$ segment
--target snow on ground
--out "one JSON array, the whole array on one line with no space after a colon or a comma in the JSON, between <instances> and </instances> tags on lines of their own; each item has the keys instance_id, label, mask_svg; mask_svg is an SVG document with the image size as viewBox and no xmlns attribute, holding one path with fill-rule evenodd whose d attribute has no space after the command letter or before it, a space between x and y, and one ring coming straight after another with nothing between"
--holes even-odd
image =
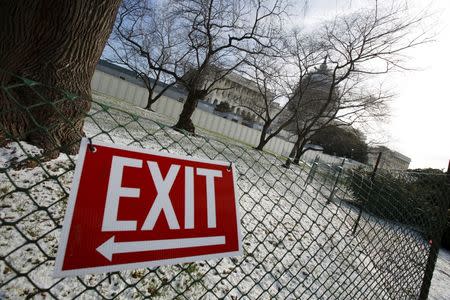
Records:
<instances>
[{"instance_id":1,"label":"snow on ground","mask_svg":"<svg viewBox=\"0 0 450 300\"><path fill-rule=\"evenodd\" d=\"M415 299L419 295L424 275L424 271L427 261L430 246L422 235L405 226L380 219L368 214L363 214L362 220L358 229L357 233L360 238L362 246L370 257L376 269L380 271L378 275L377 281L385 287L387 293L394 299Z\"/></svg>"},{"instance_id":2,"label":"snow on ground","mask_svg":"<svg viewBox=\"0 0 450 300\"><path fill-rule=\"evenodd\" d=\"M305 166L288 169L280 167L283 161L274 156L209 136L187 136L153 121L164 122L161 115L133 108L134 112L153 119L142 118L94 104L85 124L86 135L96 141L103 141L198 157L235 162L239 175L237 186L240 201L244 256L148 269L142 269L106 274L60 279L52 278L55 256L76 156L61 155L56 159L43 163L38 168L17 170L9 169L0 175L0 195L5 195L1 201L0 222L0 295L7 299L23 298L32 295L40 300L54 297L68 299L77 296L87 299L102 296L110 298L116 296L121 299L152 297L156 299L274 299L392 299L387 281L380 280L383 272L366 248L361 235L352 236L351 229L357 213L339 200L327 203L333 179L317 175L311 184L304 184L310 168ZM13 161L25 159L24 151L34 156L40 150L24 143L12 143L0 150L0 167L6 167Z\"/></svg>"},{"instance_id":3,"label":"snow on ground","mask_svg":"<svg viewBox=\"0 0 450 300\"><path fill-rule=\"evenodd\" d=\"M441 248L439 254L436 264L435 270L433 274L429 295L429 300L446 300L450 299L450 251Z\"/></svg>"}]
</instances>

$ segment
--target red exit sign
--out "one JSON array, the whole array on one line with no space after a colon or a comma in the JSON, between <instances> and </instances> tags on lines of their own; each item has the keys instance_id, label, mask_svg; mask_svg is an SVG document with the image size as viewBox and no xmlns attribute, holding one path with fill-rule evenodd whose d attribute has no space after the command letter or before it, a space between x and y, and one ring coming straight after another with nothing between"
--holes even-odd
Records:
<instances>
[{"instance_id":1,"label":"red exit sign","mask_svg":"<svg viewBox=\"0 0 450 300\"><path fill-rule=\"evenodd\" d=\"M242 255L239 212L236 191L234 169L228 162L215 161L149 151L148 150L102 143L89 144L88 140L83 139L81 146L63 226L55 267L55 276L60 277L156 266L231 256Z\"/></svg>"}]
</instances>

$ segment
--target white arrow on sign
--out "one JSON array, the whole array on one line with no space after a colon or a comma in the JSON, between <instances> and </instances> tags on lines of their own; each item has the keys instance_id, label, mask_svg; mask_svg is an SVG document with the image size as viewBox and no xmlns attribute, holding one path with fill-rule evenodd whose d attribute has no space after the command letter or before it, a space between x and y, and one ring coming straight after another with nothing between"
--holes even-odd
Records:
<instances>
[{"instance_id":1,"label":"white arrow on sign","mask_svg":"<svg viewBox=\"0 0 450 300\"><path fill-rule=\"evenodd\" d=\"M124 253L128 253L150 251L157 250L174 249L196 247L218 245L225 244L225 236L200 237L198 238L170 239L162 240L142 241L122 242L114 242L115 236L112 237L95 249L111 262L113 254Z\"/></svg>"}]
</instances>

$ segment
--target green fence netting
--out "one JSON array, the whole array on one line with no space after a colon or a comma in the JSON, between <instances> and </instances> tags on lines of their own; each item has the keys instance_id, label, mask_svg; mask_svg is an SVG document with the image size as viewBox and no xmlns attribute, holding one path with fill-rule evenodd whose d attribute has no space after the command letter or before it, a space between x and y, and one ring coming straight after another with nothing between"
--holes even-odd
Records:
<instances>
[{"instance_id":1,"label":"green fence netting","mask_svg":"<svg viewBox=\"0 0 450 300\"><path fill-rule=\"evenodd\" d=\"M29 298L46 299L98 298L143 299L426 299L448 207L447 180L443 173L379 172L374 176L367 170L344 169L339 165L329 165L317 161L282 167L285 159L200 131L195 135L176 131L164 122L164 117L148 111L134 114L94 100L81 125L86 136L95 140L203 158L233 162L238 170L237 184L240 208L244 252L243 256L167 266L60 279L52 277L59 237L77 156L64 153L73 146L58 141L57 131L73 135L77 130L67 130L80 124L67 115L71 107L83 107L86 103L75 95L9 74L9 82L2 82L0 101L0 136L2 143L0 150L0 298L11 299ZM26 122L26 130L19 136L8 122ZM34 141L43 139L51 142L45 151Z\"/></svg>"}]
</instances>

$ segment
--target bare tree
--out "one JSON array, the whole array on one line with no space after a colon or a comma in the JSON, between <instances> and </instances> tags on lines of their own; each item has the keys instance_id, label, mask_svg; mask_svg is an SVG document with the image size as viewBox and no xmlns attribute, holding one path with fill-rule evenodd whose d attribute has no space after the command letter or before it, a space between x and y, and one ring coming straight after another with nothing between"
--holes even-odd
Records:
<instances>
[{"instance_id":1,"label":"bare tree","mask_svg":"<svg viewBox=\"0 0 450 300\"><path fill-rule=\"evenodd\" d=\"M271 1L263 0L252 1L232 0L221 1L211 0L206 1L198 0L192 0L188 1L178 0L176 6L186 30L192 55L190 61L192 65L192 70L183 83L188 92L187 98L177 123L174 127L194 132L194 126L191 120L191 116L194 111L198 101L216 88L216 83L226 76L240 65L248 54L263 54L267 49L271 49L276 46L276 39L281 31L281 17L285 12L284 1L280 0Z\"/></svg>"},{"instance_id":2,"label":"bare tree","mask_svg":"<svg viewBox=\"0 0 450 300\"><path fill-rule=\"evenodd\" d=\"M114 54L120 63L127 65L138 73L155 79L160 79L169 84L176 82L187 90L187 98L175 128L195 132L191 118L199 99L203 99L212 91L218 88L217 83L242 63L248 53L261 53L274 46L274 38L281 29L281 15L285 12L284 0L260 0L254 1L232 0L168 0L158 8L147 8L146 0L144 4L135 1L125 1L115 27L115 40L111 40L110 44Z\"/></svg>"},{"instance_id":3,"label":"bare tree","mask_svg":"<svg viewBox=\"0 0 450 300\"><path fill-rule=\"evenodd\" d=\"M240 107L250 111L258 117L257 121L262 122L262 128L259 142L255 149L262 150L267 143L274 137L278 135L292 120L284 120L284 122L280 122L280 118L285 112L287 105L281 105L281 103L286 101L289 97L285 84L287 80L282 56L277 57L273 55L265 56L251 56L246 59L245 65L241 71L246 78L250 79L249 84L253 85L255 90L257 91L256 95L251 98L245 97L239 97L238 102Z\"/></svg>"},{"instance_id":4,"label":"bare tree","mask_svg":"<svg viewBox=\"0 0 450 300\"><path fill-rule=\"evenodd\" d=\"M293 149L295 153L294 162L298 163L310 136L317 131L332 124L344 124L348 125L372 118L382 117L386 112L386 101L391 97L381 91L371 88L370 81L374 76L387 73L396 69L406 69L403 63L403 58L404 51L430 41L430 35L419 27L425 14L408 15L408 7L393 3L389 8L381 7L376 1L373 9L337 18L333 22L326 24L317 32L313 33L322 49L321 52L327 59L322 68L326 68L326 73L317 72L308 77L308 83L298 82L296 100L297 104L293 110L296 116L295 129L298 137ZM315 76L322 76L321 91L317 92L316 84L311 84ZM302 89L304 85L308 87Z\"/></svg>"},{"instance_id":5,"label":"bare tree","mask_svg":"<svg viewBox=\"0 0 450 300\"><path fill-rule=\"evenodd\" d=\"M25 140L44 149L46 157L56 157L61 150L73 154L77 152L83 132L84 115L90 109L91 97L90 83L97 63L112 28L121 0L63 1L44 1L18 0L0 2L0 68L8 72L0 72L0 83L4 86L12 86L19 81L13 74L43 83L33 87L39 94L24 87L17 87L9 91L9 95L0 92L0 145L4 144L10 139ZM55 88L64 90L77 95L76 101L58 99L61 95L56 95ZM49 102L44 105L41 99L45 99Z\"/></svg>"},{"instance_id":6,"label":"bare tree","mask_svg":"<svg viewBox=\"0 0 450 300\"><path fill-rule=\"evenodd\" d=\"M152 105L171 87L172 87L186 70L185 60L189 53L189 49L180 47L182 37L177 33L178 29L175 15L167 9L168 3L164 1L154 3L138 0L125 0L119 9L113 31L107 43L107 50L104 55L108 61L122 65L135 72L137 77L141 79L148 92L148 100L145 108L151 110Z\"/></svg>"},{"instance_id":7,"label":"bare tree","mask_svg":"<svg viewBox=\"0 0 450 300\"><path fill-rule=\"evenodd\" d=\"M323 57L323 50L314 39L306 35L302 35L299 30L292 30L291 34L284 33L281 42L283 51L278 50L274 53L262 56L258 55L248 57L245 62L244 73L246 77L250 78L257 88L259 97L249 100L245 99L241 100L240 106L253 112L263 124L259 142L255 148L261 150L274 137L280 134L282 130L291 126L299 115L294 113L303 102L297 100L301 98L299 94L303 93L302 89L298 89L299 82L305 83L311 71L314 67L319 65Z\"/></svg>"},{"instance_id":8,"label":"bare tree","mask_svg":"<svg viewBox=\"0 0 450 300\"><path fill-rule=\"evenodd\" d=\"M366 87L361 91L357 86L361 81L352 82L348 79L345 84L339 85L335 84L336 80L332 72L324 62L316 71L309 74L297 88L293 99L287 105L291 108L288 110L294 117L294 121L286 128L297 135L297 140L292 150L291 156L295 154L294 162L298 163L301 155L308 149L303 147L308 142L310 137L319 131L331 126L350 126L355 123L364 121L371 118L379 118L384 116L387 111L386 101L390 99L390 95L386 95L379 91L377 95L373 90Z\"/></svg>"}]
</instances>

